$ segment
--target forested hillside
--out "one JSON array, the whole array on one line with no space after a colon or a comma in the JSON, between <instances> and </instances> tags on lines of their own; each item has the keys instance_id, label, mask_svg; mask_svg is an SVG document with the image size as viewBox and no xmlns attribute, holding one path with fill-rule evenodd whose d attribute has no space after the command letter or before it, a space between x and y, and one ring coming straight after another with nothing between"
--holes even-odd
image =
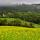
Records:
<instances>
[{"instance_id":1,"label":"forested hillside","mask_svg":"<svg viewBox=\"0 0 40 40\"><path fill-rule=\"evenodd\" d=\"M2 25L2 22L1 22L2 21L1 18L14 18L14 19L18 19L19 21L22 20L22 21L30 22L32 27L34 27L32 25L33 22L34 24L39 24L40 25L40 4L25 5L25 4L22 4L22 5L11 5L11 6L3 6L2 7L0 6L0 23ZM16 25L15 26L20 26L20 25L23 26L24 24L21 25L21 23L19 24L18 21L16 21ZM26 23L25 23L25 26L24 27L26 26ZM4 25L5 23L3 23ZM21 19L19 20L19 19ZM5 21L5 20L4 21ZM13 22L14 23L14 22ZM14 24L13 24L14 25ZM18 25L17 25L18 24Z\"/></svg>"}]
</instances>

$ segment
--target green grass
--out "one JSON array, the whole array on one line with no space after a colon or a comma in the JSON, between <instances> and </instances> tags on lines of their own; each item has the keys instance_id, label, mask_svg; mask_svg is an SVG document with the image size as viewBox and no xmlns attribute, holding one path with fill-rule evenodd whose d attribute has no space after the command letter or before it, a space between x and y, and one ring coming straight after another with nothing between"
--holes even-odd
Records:
<instances>
[{"instance_id":1,"label":"green grass","mask_svg":"<svg viewBox=\"0 0 40 40\"><path fill-rule=\"evenodd\" d=\"M40 28L40 24L35 24L34 22L33 26L36 28Z\"/></svg>"},{"instance_id":2,"label":"green grass","mask_svg":"<svg viewBox=\"0 0 40 40\"><path fill-rule=\"evenodd\" d=\"M0 26L0 40L40 40L40 28L28 28L22 27L10 26Z\"/></svg>"}]
</instances>

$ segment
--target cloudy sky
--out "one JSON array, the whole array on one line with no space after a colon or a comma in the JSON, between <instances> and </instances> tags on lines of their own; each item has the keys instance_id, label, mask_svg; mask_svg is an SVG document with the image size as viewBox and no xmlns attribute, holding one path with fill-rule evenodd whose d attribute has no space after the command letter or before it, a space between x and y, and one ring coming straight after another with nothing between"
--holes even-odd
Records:
<instances>
[{"instance_id":1,"label":"cloudy sky","mask_svg":"<svg viewBox=\"0 0 40 40\"><path fill-rule=\"evenodd\" d=\"M18 4L16 3L21 4L19 3L23 4L21 3L29 4L40 3L40 0L0 0L0 5L5 5L14 4Z\"/></svg>"}]
</instances>

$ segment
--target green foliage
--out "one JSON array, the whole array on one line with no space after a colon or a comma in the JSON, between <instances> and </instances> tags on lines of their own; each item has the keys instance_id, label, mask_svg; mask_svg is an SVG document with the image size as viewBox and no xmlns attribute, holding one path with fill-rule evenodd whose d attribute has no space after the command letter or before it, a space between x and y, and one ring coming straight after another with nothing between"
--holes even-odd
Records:
<instances>
[{"instance_id":1,"label":"green foliage","mask_svg":"<svg viewBox=\"0 0 40 40\"><path fill-rule=\"evenodd\" d=\"M15 12L11 13L11 11L7 13L5 15L5 13L0 17L7 18L17 18L27 21L32 22L38 24L40 24L40 13L34 12Z\"/></svg>"},{"instance_id":2,"label":"green foliage","mask_svg":"<svg viewBox=\"0 0 40 40\"><path fill-rule=\"evenodd\" d=\"M11 26L20 26L27 27L31 27L32 28L33 27L31 22L31 24L30 26L30 22L25 21L17 18L16 19L14 18L0 18L0 26L4 25L5 27L5 25L8 26L6 25Z\"/></svg>"},{"instance_id":3,"label":"green foliage","mask_svg":"<svg viewBox=\"0 0 40 40\"><path fill-rule=\"evenodd\" d=\"M34 8L34 5L26 5L22 4L24 5L18 5L20 6L16 5L15 5L12 7L7 6L9 7L0 7L0 18L15 18L13 19L8 19L10 20L6 19L4 20L0 19L0 25L10 25L14 26L12 25L16 26L20 26L31 27L29 28L33 27L33 24L32 23L39 24L40 26L40 10L36 8L36 5ZM27 22L33 22L31 23L29 23L29 26ZM39 5L38 4L38 6L39 6Z\"/></svg>"}]
</instances>

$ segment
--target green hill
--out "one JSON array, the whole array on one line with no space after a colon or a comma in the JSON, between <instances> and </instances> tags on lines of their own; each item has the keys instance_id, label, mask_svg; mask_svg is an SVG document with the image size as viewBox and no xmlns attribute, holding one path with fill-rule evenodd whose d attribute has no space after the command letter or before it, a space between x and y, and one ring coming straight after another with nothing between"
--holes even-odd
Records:
<instances>
[{"instance_id":1,"label":"green hill","mask_svg":"<svg viewBox=\"0 0 40 40\"><path fill-rule=\"evenodd\" d=\"M0 18L0 26L3 26L1 25L6 26L16 26L23 27L34 28L40 28L40 24L36 24L31 22L28 22L24 20L22 20L18 18Z\"/></svg>"}]
</instances>

